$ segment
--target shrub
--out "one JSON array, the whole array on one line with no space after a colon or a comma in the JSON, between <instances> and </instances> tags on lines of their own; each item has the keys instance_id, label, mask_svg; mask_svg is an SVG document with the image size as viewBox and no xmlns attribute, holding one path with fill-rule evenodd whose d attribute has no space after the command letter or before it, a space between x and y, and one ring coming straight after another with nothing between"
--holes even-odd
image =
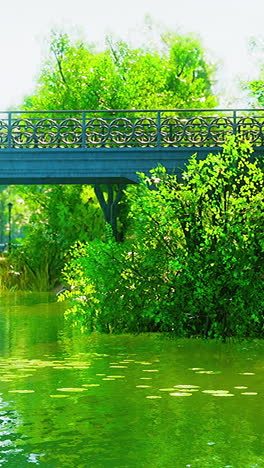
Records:
<instances>
[{"instance_id":1,"label":"shrub","mask_svg":"<svg viewBox=\"0 0 264 468\"><path fill-rule=\"evenodd\" d=\"M251 149L248 144L230 139L222 154L210 154L204 161L198 161L196 155L192 157L180 180L175 175L169 175L162 166L151 171L150 177L140 174L141 182L138 187L130 187L126 193L131 207L130 213L133 231L123 244L116 243L109 233L108 242L94 241L73 249L71 261L65 271L65 277L74 288L67 296L73 300L73 307L67 313L70 318L86 327L103 331L127 331L131 332L148 331L173 331L179 335L224 338L228 336L263 336L263 325L264 297L262 283L264 275L263 268L263 173L256 162L251 161Z\"/></svg>"}]
</instances>

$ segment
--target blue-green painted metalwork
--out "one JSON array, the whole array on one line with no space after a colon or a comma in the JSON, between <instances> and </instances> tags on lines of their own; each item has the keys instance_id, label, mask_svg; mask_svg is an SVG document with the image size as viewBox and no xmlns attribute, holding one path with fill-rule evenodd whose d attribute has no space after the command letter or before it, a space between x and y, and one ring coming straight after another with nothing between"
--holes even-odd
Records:
<instances>
[{"instance_id":1,"label":"blue-green painted metalwork","mask_svg":"<svg viewBox=\"0 0 264 468\"><path fill-rule=\"evenodd\" d=\"M264 109L218 110L206 110L202 109L188 110L138 110L96 111L64 111L26 112L16 111L0 113L0 149L25 148L118 148L132 148L197 147L218 147L223 145L229 135L238 134L248 140L256 147L264 146Z\"/></svg>"}]
</instances>

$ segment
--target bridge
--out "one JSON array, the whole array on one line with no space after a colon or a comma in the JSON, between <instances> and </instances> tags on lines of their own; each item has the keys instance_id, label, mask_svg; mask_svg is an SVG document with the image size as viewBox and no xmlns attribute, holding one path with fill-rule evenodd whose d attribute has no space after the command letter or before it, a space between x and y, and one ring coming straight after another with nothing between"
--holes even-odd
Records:
<instances>
[{"instance_id":1,"label":"bridge","mask_svg":"<svg viewBox=\"0 0 264 468\"><path fill-rule=\"evenodd\" d=\"M0 112L0 184L66 184L73 183L96 184L123 184L138 182L137 171L146 173L160 163L165 166L170 173L175 173L183 168L192 154L197 153L197 157L203 159L209 153L221 151L224 143L229 135L240 135L251 142L256 156L264 153L264 109L242 109L238 110L216 109L197 109L191 110L137 110L73 111L20 111Z\"/></svg>"}]
</instances>

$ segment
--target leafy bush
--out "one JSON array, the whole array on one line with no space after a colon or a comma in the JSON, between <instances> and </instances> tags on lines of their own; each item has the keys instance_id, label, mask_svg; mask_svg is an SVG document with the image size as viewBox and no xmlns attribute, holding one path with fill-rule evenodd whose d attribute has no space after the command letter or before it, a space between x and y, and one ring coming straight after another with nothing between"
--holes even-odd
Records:
<instances>
[{"instance_id":1,"label":"leafy bush","mask_svg":"<svg viewBox=\"0 0 264 468\"><path fill-rule=\"evenodd\" d=\"M0 268L0 277L1 289L5 288L48 291L61 282L61 271L65 264L69 247L79 240L84 242L104 234L104 224L103 217L92 187L83 185L35 185L30 186L21 186L14 188L24 201L23 210L27 207L29 213L26 222L25 229L27 230L25 238L20 240L21 246L9 252Z\"/></svg>"},{"instance_id":2,"label":"leafy bush","mask_svg":"<svg viewBox=\"0 0 264 468\"><path fill-rule=\"evenodd\" d=\"M264 224L263 217L263 173L256 162L252 162L250 146L244 142L237 143L234 139L230 139L222 154L210 155L201 162L193 155L180 181L176 176L167 174L163 167L152 170L149 178L141 174L141 182L138 187L130 187L126 194L131 206L132 230L130 237L122 244L116 243L109 233L107 243L98 240L73 248L72 259L65 271L65 277L73 289L65 295L71 298L73 306L67 313L68 317L82 326L103 331L173 331L179 335L224 338L228 336L263 336L264 293L262 285L263 277Z\"/></svg>"}]
</instances>

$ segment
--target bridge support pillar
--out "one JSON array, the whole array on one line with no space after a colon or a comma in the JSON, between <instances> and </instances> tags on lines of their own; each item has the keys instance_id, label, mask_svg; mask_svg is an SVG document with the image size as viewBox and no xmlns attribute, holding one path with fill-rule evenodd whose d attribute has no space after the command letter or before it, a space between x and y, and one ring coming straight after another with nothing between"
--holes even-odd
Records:
<instances>
[{"instance_id":1,"label":"bridge support pillar","mask_svg":"<svg viewBox=\"0 0 264 468\"><path fill-rule=\"evenodd\" d=\"M122 197L126 184L105 184L107 195L107 199L101 185L99 184L95 184L94 189L96 196L101 207L104 215L105 222L111 226L114 236L117 241L119 240L118 235L117 225L118 211L119 203Z\"/></svg>"}]
</instances>

